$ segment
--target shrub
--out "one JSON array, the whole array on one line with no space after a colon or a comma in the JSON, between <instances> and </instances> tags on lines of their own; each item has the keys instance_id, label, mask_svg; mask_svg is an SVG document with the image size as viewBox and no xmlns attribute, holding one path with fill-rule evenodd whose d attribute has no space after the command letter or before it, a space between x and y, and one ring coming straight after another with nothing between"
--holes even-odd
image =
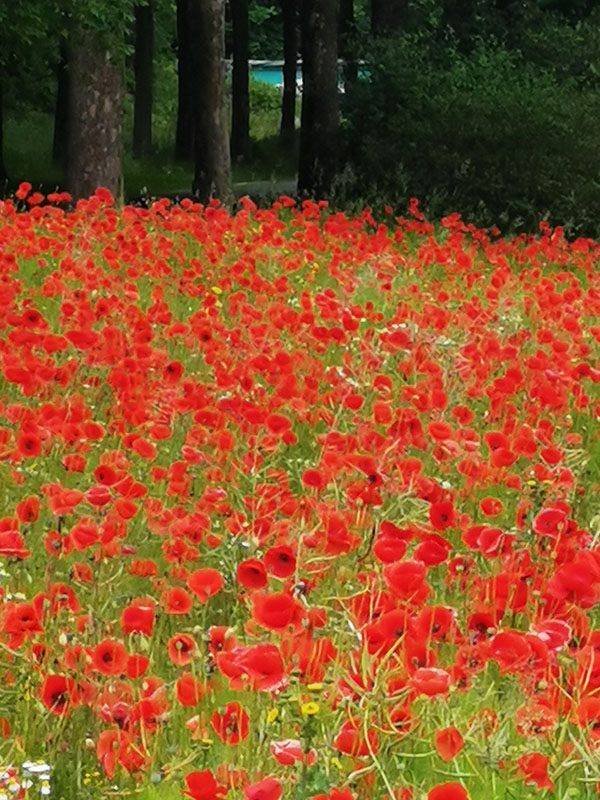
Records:
<instances>
[{"instance_id":1,"label":"shrub","mask_svg":"<svg viewBox=\"0 0 600 800\"><path fill-rule=\"evenodd\" d=\"M569 232L597 233L599 228L593 212L600 199L600 143L596 122L600 108L599 92L576 77L524 59L519 50L510 50L496 42L479 41L470 53L464 54L450 44L442 45L432 37L408 35L382 45L370 58L370 80L356 83L347 99L344 126L346 167L338 185L338 199L357 194L372 205L394 204L405 207L411 195L419 197L423 208L434 217L457 211L479 225L488 226L499 221L507 231L535 227L542 217L554 224L564 224Z\"/></svg>"}]
</instances>

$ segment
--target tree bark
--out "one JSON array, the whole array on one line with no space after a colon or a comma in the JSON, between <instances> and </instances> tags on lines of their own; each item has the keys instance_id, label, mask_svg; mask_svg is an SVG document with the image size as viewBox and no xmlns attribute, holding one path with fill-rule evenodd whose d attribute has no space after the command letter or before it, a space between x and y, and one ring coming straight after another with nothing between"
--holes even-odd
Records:
<instances>
[{"instance_id":1,"label":"tree bark","mask_svg":"<svg viewBox=\"0 0 600 800\"><path fill-rule=\"evenodd\" d=\"M53 162L65 169L67 161L68 128L69 110L69 80L68 55L66 43L62 42L60 49L60 57L56 68L57 88L55 106L53 143Z\"/></svg>"},{"instance_id":2,"label":"tree bark","mask_svg":"<svg viewBox=\"0 0 600 800\"><path fill-rule=\"evenodd\" d=\"M4 160L4 124L3 101L3 89L0 75L0 196L4 196L8 179L7 173Z\"/></svg>"},{"instance_id":3,"label":"tree bark","mask_svg":"<svg viewBox=\"0 0 600 800\"><path fill-rule=\"evenodd\" d=\"M175 159L183 161L192 161L194 154L194 82L192 70L192 41L190 33L190 24L191 20L190 7L191 0L177 0L176 10L177 14L178 68L178 104L175 149Z\"/></svg>"},{"instance_id":4,"label":"tree bark","mask_svg":"<svg viewBox=\"0 0 600 800\"><path fill-rule=\"evenodd\" d=\"M340 15L339 28L340 56L343 60L344 64L344 80L346 84L356 81L358 76L358 65L354 57L352 37L354 33L355 18L354 9L354 0L340 0Z\"/></svg>"},{"instance_id":5,"label":"tree bark","mask_svg":"<svg viewBox=\"0 0 600 800\"><path fill-rule=\"evenodd\" d=\"M232 102L231 155L233 159L248 159L250 152L250 113L249 90L249 33L248 0L231 0L231 8L233 39Z\"/></svg>"},{"instance_id":6,"label":"tree bark","mask_svg":"<svg viewBox=\"0 0 600 800\"><path fill-rule=\"evenodd\" d=\"M337 0L303 0L301 18L303 73L303 83L298 190L300 195L324 198L330 193L336 168L337 139L339 120L338 76L337 53L338 7Z\"/></svg>"},{"instance_id":7,"label":"tree bark","mask_svg":"<svg viewBox=\"0 0 600 800\"><path fill-rule=\"evenodd\" d=\"M107 188L118 202L122 197L122 128L124 85L124 66L103 47L96 45L92 38L79 34L74 35L69 55L69 126L67 174L67 189L75 199L88 197L99 187Z\"/></svg>"},{"instance_id":8,"label":"tree bark","mask_svg":"<svg viewBox=\"0 0 600 800\"><path fill-rule=\"evenodd\" d=\"M406 22L406 15L408 4L408 0L371 0L371 28L373 36L391 36L399 33L404 30Z\"/></svg>"},{"instance_id":9,"label":"tree bark","mask_svg":"<svg viewBox=\"0 0 600 800\"><path fill-rule=\"evenodd\" d=\"M282 108L280 131L281 138L285 140L291 140L295 132L296 100L297 52L297 0L282 0L283 34L283 46L284 54Z\"/></svg>"},{"instance_id":10,"label":"tree bark","mask_svg":"<svg viewBox=\"0 0 600 800\"><path fill-rule=\"evenodd\" d=\"M224 55L224 0L192 0L191 29L194 43L193 54L193 69L195 88L194 99L195 141L195 172L193 191L199 202L205 203L214 196L229 205L233 200L231 177L231 161L227 127Z\"/></svg>"},{"instance_id":11,"label":"tree bark","mask_svg":"<svg viewBox=\"0 0 600 800\"><path fill-rule=\"evenodd\" d=\"M133 157L140 158L149 155L152 148L152 115L153 93L153 15L152 0L146 0L145 5L135 5L135 45L134 64L135 86L134 109L133 146Z\"/></svg>"}]
</instances>

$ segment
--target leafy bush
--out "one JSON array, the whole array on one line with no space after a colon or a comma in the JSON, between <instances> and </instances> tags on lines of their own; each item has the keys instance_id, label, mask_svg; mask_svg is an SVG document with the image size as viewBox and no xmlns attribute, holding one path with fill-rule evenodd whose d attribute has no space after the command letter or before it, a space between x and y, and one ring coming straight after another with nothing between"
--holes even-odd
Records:
<instances>
[{"instance_id":1,"label":"leafy bush","mask_svg":"<svg viewBox=\"0 0 600 800\"><path fill-rule=\"evenodd\" d=\"M251 79L249 91L250 93L250 106L252 113L280 112L281 106L281 91L277 87L264 82Z\"/></svg>"},{"instance_id":2,"label":"leafy bush","mask_svg":"<svg viewBox=\"0 0 600 800\"><path fill-rule=\"evenodd\" d=\"M525 60L519 50L510 50L497 43L479 41L468 55L449 44L443 46L433 37L407 35L382 45L370 57L370 79L356 84L347 98L344 125L346 167L338 183L338 200L357 195L372 205L395 204L403 209L412 195L420 198L422 207L434 217L457 211L477 224L488 226L499 222L506 230L533 229L542 217L554 224L564 224L567 231L587 234L600 232L594 213L600 199L600 138L597 133L600 93L574 75Z\"/></svg>"}]
</instances>

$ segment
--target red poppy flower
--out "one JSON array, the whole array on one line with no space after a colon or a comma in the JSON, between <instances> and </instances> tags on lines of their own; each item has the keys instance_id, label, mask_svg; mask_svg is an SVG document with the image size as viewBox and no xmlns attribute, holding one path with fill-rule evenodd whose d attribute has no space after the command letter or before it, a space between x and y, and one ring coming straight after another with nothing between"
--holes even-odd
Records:
<instances>
[{"instance_id":1,"label":"red poppy flower","mask_svg":"<svg viewBox=\"0 0 600 800\"><path fill-rule=\"evenodd\" d=\"M260 589L265 587L268 583L267 571L264 563L258 559L254 558L250 558L240 563L236 571L236 579L239 584L245 588L250 589Z\"/></svg>"},{"instance_id":2,"label":"red poppy flower","mask_svg":"<svg viewBox=\"0 0 600 800\"><path fill-rule=\"evenodd\" d=\"M82 552L97 543L100 538L100 533L97 525L91 518L85 517L79 520L70 530L70 538L75 550Z\"/></svg>"},{"instance_id":3,"label":"red poppy flower","mask_svg":"<svg viewBox=\"0 0 600 800\"><path fill-rule=\"evenodd\" d=\"M121 733L114 730L105 730L100 733L96 749L96 755L107 777L111 780L114 776L117 760L117 750Z\"/></svg>"},{"instance_id":4,"label":"red poppy flower","mask_svg":"<svg viewBox=\"0 0 600 800\"><path fill-rule=\"evenodd\" d=\"M221 711L216 711L212 714L211 721L212 726L216 734L223 743L231 745L237 745L247 737L249 732L249 718L247 713L239 702L231 702L226 704L225 708Z\"/></svg>"},{"instance_id":5,"label":"red poppy flower","mask_svg":"<svg viewBox=\"0 0 600 800\"><path fill-rule=\"evenodd\" d=\"M590 695L582 698L578 705L576 710L577 720L580 727L588 729L589 734L595 741L600 740L600 697Z\"/></svg>"},{"instance_id":6,"label":"red poppy flower","mask_svg":"<svg viewBox=\"0 0 600 800\"><path fill-rule=\"evenodd\" d=\"M304 486L321 490L325 488L328 482L326 477L321 470L309 468L304 471L302 477L302 482Z\"/></svg>"},{"instance_id":7,"label":"red poppy flower","mask_svg":"<svg viewBox=\"0 0 600 800\"><path fill-rule=\"evenodd\" d=\"M31 555L31 551L25 548L25 541L22 535L16 531L10 530L5 531L0 531L0 556L8 556L22 559L26 559Z\"/></svg>"},{"instance_id":8,"label":"red poppy flower","mask_svg":"<svg viewBox=\"0 0 600 800\"><path fill-rule=\"evenodd\" d=\"M38 435L31 433L22 433L17 437L16 444L17 450L22 457L29 458L33 458L39 456L42 451L42 440Z\"/></svg>"},{"instance_id":9,"label":"red poppy flower","mask_svg":"<svg viewBox=\"0 0 600 800\"><path fill-rule=\"evenodd\" d=\"M414 629L420 638L427 640L439 641L443 641L452 629L454 622L454 614L451 608L440 606L426 607L420 612L416 620Z\"/></svg>"},{"instance_id":10,"label":"red poppy flower","mask_svg":"<svg viewBox=\"0 0 600 800\"><path fill-rule=\"evenodd\" d=\"M412 686L419 692L428 696L432 696L440 694L446 694L450 687L450 681L451 677L449 673L442 669L431 667L421 667L416 670L411 679Z\"/></svg>"},{"instance_id":11,"label":"red poppy flower","mask_svg":"<svg viewBox=\"0 0 600 800\"><path fill-rule=\"evenodd\" d=\"M16 507L16 515L19 521L23 523L33 523L38 519L40 506L39 503L39 499L35 496L31 496L19 502Z\"/></svg>"},{"instance_id":12,"label":"red poppy flower","mask_svg":"<svg viewBox=\"0 0 600 800\"><path fill-rule=\"evenodd\" d=\"M439 501L431 504L429 510L429 518L432 526L439 531L443 531L455 526L455 510L452 501Z\"/></svg>"},{"instance_id":13,"label":"red poppy flower","mask_svg":"<svg viewBox=\"0 0 600 800\"><path fill-rule=\"evenodd\" d=\"M287 578L294 574L296 567L296 557L292 548L286 545L277 545L268 549L263 557L263 561L268 571L272 573L279 578Z\"/></svg>"},{"instance_id":14,"label":"red poppy flower","mask_svg":"<svg viewBox=\"0 0 600 800\"><path fill-rule=\"evenodd\" d=\"M407 545L404 540L384 535L378 535L373 546L373 554L381 563L388 564L396 562L403 558L407 549Z\"/></svg>"},{"instance_id":15,"label":"red poppy flower","mask_svg":"<svg viewBox=\"0 0 600 800\"><path fill-rule=\"evenodd\" d=\"M273 413L268 415L265 422L266 426L270 433L280 435L291 429L291 421L285 416L281 414Z\"/></svg>"},{"instance_id":16,"label":"red poppy flower","mask_svg":"<svg viewBox=\"0 0 600 800\"><path fill-rule=\"evenodd\" d=\"M241 688L248 685L255 691L273 691L281 687L284 681L284 666L281 654L278 648L273 644L262 643L246 648L236 648L217 654L217 665L220 671L230 679L232 687Z\"/></svg>"},{"instance_id":17,"label":"red poppy flower","mask_svg":"<svg viewBox=\"0 0 600 800\"><path fill-rule=\"evenodd\" d=\"M224 585L224 579L220 572L214 569L207 568L201 569L194 572L188 577L187 584L200 603L205 604L209 598L215 595L221 591Z\"/></svg>"},{"instance_id":18,"label":"red poppy flower","mask_svg":"<svg viewBox=\"0 0 600 800\"><path fill-rule=\"evenodd\" d=\"M193 800L225 800L225 796L228 788L217 783L213 774L210 770L203 770L189 773L185 777L185 782L187 790L182 793Z\"/></svg>"},{"instance_id":19,"label":"red poppy flower","mask_svg":"<svg viewBox=\"0 0 600 800\"><path fill-rule=\"evenodd\" d=\"M134 680L143 676L146 672L150 664L148 657L140 654L135 654L128 657L126 668L126 673L129 678Z\"/></svg>"},{"instance_id":20,"label":"red poppy flower","mask_svg":"<svg viewBox=\"0 0 600 800\"><path fill-rule=\"evenodd\" d=\"M305 612L303 606L288 594L284 593L278 593L267 595L261 593L253 595L253 618L261 626L275 632L286 632L290 630L299 630L302 625L302 621L305 616Z\"/></svg>"},{"instance_id":21,"label":"red poppy flower","mask_svg":"<svg viewBox=\"0 0 600 800\"><path fill-rule=\"evenodd\" d=\"M255 784L245 787L244 792L246 800L280 800L283 793L283 787L279 781L272 777L268 777Z\"/></svg>"},{"instance_id":22,"label":"red poppy flower","mask_svg":"<svg viewBox=\"0 0 600 800\"><path fill-rule=\"evenodd\" d=\"M164 367L163 372L163 377L166 382L170 384L176 383L182 376L184 372L184 368L180 361L174 361L169 363Z\"/></svg>"},{"instance_id":23,"label":"red poppy flower","mask_svg":"<svg viewBox=\"0 0 600 800\"><path fill-rule=\"evenodd\" d=\"M138 598L123 610L121 617L121 629L124 635L128 635L134 633L142 633L148 636L152 636L155 618L155 606L154 601L150 598Z\"/></svg>"},{"instance_id":24,"label":"red poppy flower","mask_svg":"<svg viewBox=\"0 0 600 800\"><path fill-rule=\"evenodd\" d=\"M422 561L426 566L436 566L445 562L449 556L452 546L450 543L438 534L431 534L423 537L421 542L413 552L413 558L418 561Z\"/></svg>"},{"instance_id":25,"label":"red poppy flower","mask_svg":"<svg viewBox=\"0 0 600 800\"><path fill-rule=\"evenodd\" d=\"M77 695L76 684L72 679L57 675L46 675L40 691L40 698L45 707L53 714L59 716L69 716L70 712L77 701Z\"/></svg>"},{"instance_id":26,"label":"red poppy flower","mask_svg":"<svg viewBox=\"0 0 600 800\"><path fill-rule=\"evenodd\" d=\"M190 663L197 651L197 646L193 637L184 633L178 633L169 639L167 646L168 655L173 664L177 666L184 666Z\"/></svg>"},{"instance_id":27,"label":"red poppy flower","mask_svg":"<svg viewBox=\"0 0 600 800\"><path fill-rule=\"evenodd\" d=\"M435 735L435 743L436 749L439 755L444 761L448 762L452 761L459 752L463 749L464 743L463 738L459 730L454 727L449 727L444 729L437 731Z\"/></svg>"},{"instance_id":28,"label":"red poppy flower","mask_svg":"<svg viewBox=\"0 0 600 800\"><path fill-rule=\"evenodd\" d=\"M538 789L546 788L553 792L554 786L548 775L548 768L550 761L549 757L537 752L535 753L527 754L520 757L517 762L520 771L525 777L525 784L535 783Z\"/></svg>"},{"instance_id":29,"label":"red poppy flower","mask_svg":"<svg viewBox=\"0 0 600 800\"><path fill-rule=\"evenodd\" d=\"M453 437L453 430L448 424L440 421L429 423L427 430L429 434L434 441L442 441L454 438Z\"/></svg>"},{"instance_id":30,"label":"red poppy flower","mask_svg":"<svg viewBox=\"0 0 600 800\"><path fill-rule=\"evenodd\" d=\"M130 520L138 513L138 506L133 501L128 498L118 498L114 504L114 508L123 520Z\"/></svg>"},{"instance_id":31,"label":"red poppy flower","mask_svg":"<svg viewBox=\"0 0 600 800\"><path fill-rule=\"evenodd\" d=\"M163 598L165 612L170 615L184 615L190 612L193 606L193 601L191 596L182 587L174 587L166 592Z\"/></svg>"},{"instance_id":32,"label":"red poppy flower","mask_svg":"<svg viewBox=\"0 0 600 800\"><path fill-rule=\"evenodd\" d=\"M93 667L99 672L108 676L113 676L122 674L126 672L127 659L128 657L126 648L122 643L116 640L106 639L95 647L92 653L92 657Z\"/></svg>"},{"instance_id":33,"label":"red poppy flower","mask_svg":"<svg viewBox=\"0 0 600 800\"><path fill-rule=\"evenodd\" d=\"M97 507L101 507L111 502L112 496L107 486L98 485L90 487L85 494L86 499L88 503Z\"/></svg>"},{"instance_id":34,"label":"red poppy flower","mask_svg":"<svg viewBox=\"0 0 600 800\"><path fill-rule=\"evenodd\" d=\"M492 497L483 498L479 504L481 512L488 517L496 517L503 513L504 507L502 503L498 498Z\"/></svg>"},{"instance_id":35,"label":"red poppy flower","mask_svg":"<svg viewBox=\"0 0 600 800\"><path fill-rule=\"evenodd\" d=\"M287 739L279 741L272 741L270 744L270 751L279 764L286 766L290 766L297 762L306 762L307 766L313 765L317 760L317 753L315 749L311 748L308 753L305 753L303 744L298 740Z\"/></svg>"},{"instance_id":36,"label":"red poppy flower","mask_svg":"<svg viewBox=\"0 0 600 800\"><path fill-rule=\"evenodd\" d=\"M148 461L153 461L157 455L157 449L155 445L141 437L136 437L132 444L132 449L142 458Z\"/></svg>"},{"instance_id":37,"label":"red poppy flower","mask_svg":"<svg viewBox=\"0 0 600 800\"><path fill-rule=\"evenodd\" d=\"M185 673L176 681L176 694L178 702L185 707L197 706L203 696L202 687L202 682L195 679L191 673Z\"/></svg>"},{"instance_id":38,"label":"red poppy flower","mask_svg":"<svg viewBox=\"0 0 600 800\"><path fill-rule=\"evenodd\" d=\"M346 754L356 757L363 757L378 753L379 741L377 733L371 728L366 731L367 739L363 734L363 728L359 721L348 721L344 722L333 742L333 747L340 752Z\"/></svg>"},{"instance_id":39,"label":"red poppy flower","mask_svg":"<svg viewBox=\"0 0 600 800\"><path fill-rule=\"evenodd\" d=\"M501 672L505 673L512 672L517 672L523 669L527 666L532 655L532 648L525 635L518 631L503 631L492 638L490 642L491 656L497 661L500 666Z\"/></svg>"},{"instance_id":40,"label":"red poppy flower","mask_svg":"<svg viewBox=\"0 0 600 800\"><path fill-rule=\"evenodd\" d=\"M454 782L448 782L437 786L430 790L427 797L427 800L469 800L469 796L465 788L461 784Z\"/></svg>"},{"instance_id":41,"label":"red poppy flower","mask_svg":"<svg viewBox=\"0 0 600 800\"><path fill-rule=\"evenodd\" d=\"M118 482L119 476L117 472L110 466L100 464L94 471L94 477L98 484L108 487L112 486Z\"/></svg>"},{"instance_id":42,"label":"red poppy flower","mask_svg":"<svg viewBox=\"0 0 600 800\"><path fill-rule=\"evenodd\" d=\"M534 532L540 535L555 538L566 528L567 516L566 512L560 509L546 508L539 512L534 519L532 525Z\"/></svg>"},{"instance_id":43,"label":"red poppy flower","mask_svg":"<svg viewBox=\"0 0 600 800\"><path fill-rule=\"evenodd\" d=\"M417 595L422 589L427 571L425 566L422 562L408 560L410 561L397 562L386 565L383 571L383 577L387 587L396 595L403 599L409 599Z\"/></svg>"}]
</instances>

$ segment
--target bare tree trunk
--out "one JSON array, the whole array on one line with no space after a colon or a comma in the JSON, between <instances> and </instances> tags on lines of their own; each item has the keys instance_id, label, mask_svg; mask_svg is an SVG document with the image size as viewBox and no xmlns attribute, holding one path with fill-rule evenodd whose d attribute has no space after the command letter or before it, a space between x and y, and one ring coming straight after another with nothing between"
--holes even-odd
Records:
<instances>
[{"instance_id":1,"label":"bare tree trunk","mask_svg":"<svg viewBox=\"0 0 600 800\"><path fill-rule=\"evenodd\" d=\"M227 128L224 56L224 0L192 0L191 28L194 43L193 54L193 72L195 80L194 106L195 110L195 172L193 190L199 201L205 203L212 197L218 198L225 204L230 204L233 199L231 179L231 162Z\"/></svg>"},{"instance_id":2,"label":"bare tree trunk","mask_svg":"<svg viewBox=\"0 0 600 800\"><path fill-rule=\"evenodd\" d=\"M358 73L358 66L353 51L353 44L352 39L354 32L355 19L354 8L354 0L340 0L339 40L340 42L340 56L344 62L344 78L345 84L351 83L357 79Z\"/></svg>"},{"instance_id":3,"label":"bare tree trunk","mask_svg":"<svg viewBox=\"0 0 600 800\"><path fill-rule=\"evenodd\" d=\"M53 162L65 169L67 160L68 128L69 112L68 108L69 98L69 78L67 43L63 42L60 48L60 57L56 68L57 88L55 106L53 146Z\"/></svg>"},{"instance_id":4,"label":"bare tree trunk","mask_svg":"<svg viewBox=\"0 0 600 800\"><path fill-rule=\"evenodd\" d=\"M135 84L133 142L133 157L140 158L150 154L152 147L152 115L153 93L153 15L152 0L146 0L145 5L135 5L135 47L134 62Z\"/></svg>"},{"instance_id":5,"label":"bare tree trunk","mask_svg":"<svg viewBox=\"0 0 600 800\"><path fill-rule=\"evenodd\" d=\"M373 36L390 36L401 32L405 28L408 0L371 0L371 28Z\"/></svg>"},{"instance_id":6,"label":"bare tree trunk","mask_svg":"<svg viewBox=\"0 0 600 800\"><path fill-rule=\"evenodd\" d=\"M112 58L110 53L103 47L96 46L94 41L80 33L75 33L69 55L69 77L70 85L69 108L69 130L67 176L67 187L74 199L89 197L99 187L107 188L118 202L122 197L122 129L124 82L124 71L122 63Z\"/></svg>"},{"instance_id":7,"label":"bare tree trunk","mask_svg":"<svg viewBox=\"0 0 600 800\"><path fill-rule=\"evenodd\" d=\"M337 139L339 119L338 75L337 56L338 0L302 0L302 35L303 85L298 190L300 195L322 198L330 193L336 168Z\"/></svg>"},{"instance_id":8,"label":"bare tree trunk","mask_svg":"<svg viewBox=\"0 0 600 800\"><path fill-rule=\"evenodd\" d=\"M249 33L248 0L231 0L231 6L233 38L232 104L231 155L233 159L248 159L250 152L250 115L249 92Z\"/></svg>"},{"instance_id":9,"label":"bare tree trunk","mask_svg":"<svg viewBox=\"0 0 600 800\"><path fill-rule=\"evenodd\" d=\"M283 45L284 55L282 109L280 132L281 138L287 140L292 139L295 131L296 101L297 51L297 0L282 0L283 32Z\"/></svg>"},{"instance_id":10,"label":"bare tree trunk","mask_svg":"<svg viewBox=\"0 0 600 800\"><path fill-rule=\"evenodd\" d=\"M192 41L190 31L190 4L193 0L177 0L176 10L177 16L178 66L178 104L175 149L175 158L184 161L191 161L194 154L194 82L192 70Z\"/></svg>"},{"instance_id":11,"label":"bare tree trunk","mask_svg":"<svg viewBox=\"0 0 600 800\"><path fill-rule=\"evenodd\" d=\"M0 74L0 196L4 195L8 178L4 160L4 149L3 145L4 141L4 124L3 101L3 92L2 77Z\"/></svg>"}]
</instances>

